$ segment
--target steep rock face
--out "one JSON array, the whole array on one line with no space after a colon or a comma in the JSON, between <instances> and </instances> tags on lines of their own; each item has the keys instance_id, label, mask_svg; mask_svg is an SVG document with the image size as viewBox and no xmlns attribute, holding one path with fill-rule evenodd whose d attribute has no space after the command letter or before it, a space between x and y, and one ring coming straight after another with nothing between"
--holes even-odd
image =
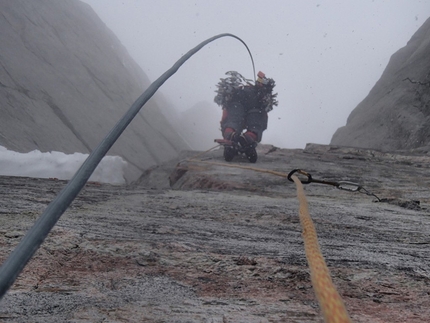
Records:
<instances>
[{"instance_id":1,"label":"steep rock face","mask_svg":"<svg viewBox=\"0 0 430 323\"><path fill-rule=\"evenodd\" d=\"M346 126L339 128L333 136L331 141L331 145L339 145L387 150L410 149L430 146L430 140L430 62L429 58L430 52L430 19L428 19L412 37L405 47L394 53L381 77L364 100L354 109L348 118Z\"/></svg>"},{"instance_id":2,"label":"steep rock face","mask_svg":"<svg viewBox=\"0 0 430 323\"><path fill-rule=\"evenodd\" d=\"M196 152L182 152L178 158L155 167L132 185L124 186L89 183L58 222L40 248L0 303L0 322L47 323L70 322L216 322L241 323L294 322L319 323L323 321L314 292L305 253L296 186L285 178L290 171L299 167L311 174L313 179L331 182L354 182L363 187L360 191L352 192L315 182L304 186L310 213L318 234L318 241L334 282L354 323L428 323L430 312L430 262L429 245L430 215L429 178L430 156L416 156L362 149L307 144L305 149L282 149L262 144L257 146L259 160L251 167L245 156L238 156L230 163L224 162L222 148L200 156L201 161L189 160ZM9 256L40 213L64 186L61 181L0 176L0 265Z\"/></svg>"},{"instance_id":3,"label":"steep rock face","mask_svg":"<svg viewBox=\"0 0 430 323\"><path fill-rule=\"evenodd\" d=\"M77 0L66 0L62 1L46 0L33 1L29 0L10 1L0 0L0 7L0 86L0 145L15 151L26 152L37 149L41 151L61 151L67 153L79 152L88 153L98 144L148 86L150 82L116 37L97 16L90 6ZM151 99L111 149L109 154L122 156L129 164L126 174L128 181L136 178L148 167L177 156L178 152L188 147L160 111L154 99Z\"/></svg>"}]
</instances>

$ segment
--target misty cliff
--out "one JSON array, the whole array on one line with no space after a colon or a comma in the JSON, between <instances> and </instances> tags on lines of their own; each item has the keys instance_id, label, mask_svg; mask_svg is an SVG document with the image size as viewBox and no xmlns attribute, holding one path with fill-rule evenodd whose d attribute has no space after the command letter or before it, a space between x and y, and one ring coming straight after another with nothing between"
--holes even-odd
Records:
<instances>
[{"instance_id":1,"label":"misty cliff","mask_svg":"<svg viewBox=\"0 0 430 323\"><path fill-rule=\"evenodd\" d=\"M178 130L182 136L192 148L192 149L197 150L205 151L215 146L214 139L218 138L222 138L220 127L220 122L222 111L218 106L203 101L197 103L179 115L178 123L182 126Z\"/></svg>"},{"instance_id":2,"label":"misty cliff","mask_svg":"<svg viewBox=\"0 0 430 323\"><path fill-rule=\"evenodd\" d=\"M386 150L411 149L421 148L427 151L430 145L430 59L430 19L427 20L412 37L405 47L393 54L383 74L364 100L352 111L345 126L338 129L331 139L331 145L339 145Z\"/></svg>"},{"instance_id":3,"label":"misty cliff","mask_svg":"<svg viewBox=\"0 0 430 323\"><path fill-rule=\"evenodd\" d=\"M135 63L117 38L98 17L90 6L77 0L40 0L36 1L28 0L11 1L0 0L0 109L0 145L17 152L26 152L34 150L89 153L98 144L148 86L150 82L139 66ZM177 156L178 152L188 147L161 112L155 98L149 101L112 148L108 154L122 156L129 164L126 174L128 181L137 178L144 169Z\"/></svg>"}]
</instances>

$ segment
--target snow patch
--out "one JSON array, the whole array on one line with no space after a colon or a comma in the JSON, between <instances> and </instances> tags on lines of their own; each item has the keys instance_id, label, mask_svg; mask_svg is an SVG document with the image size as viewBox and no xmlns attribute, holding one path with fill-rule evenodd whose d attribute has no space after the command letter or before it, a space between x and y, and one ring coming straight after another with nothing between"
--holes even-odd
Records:
<instances>
[{"instance_id":1,"label":"snow patch","mask_svg":"<svg viewBox=\"0 0 430 323\"><path fill-rule=\"evenodd\" d=\"M89 155L80 153L68 154L56 151L48 152L43 153L37 150L32 151L28 153L20 153L8 150L4 147L0 146L0 175L7 176L18 176L40 178L57 178L63 180L70 180ZM125 184L124 171L127 166L127 162L122 157L116 156L105 156L95 170L89 180L102 183L121 184Z\"/></svg>"}]
</instances>

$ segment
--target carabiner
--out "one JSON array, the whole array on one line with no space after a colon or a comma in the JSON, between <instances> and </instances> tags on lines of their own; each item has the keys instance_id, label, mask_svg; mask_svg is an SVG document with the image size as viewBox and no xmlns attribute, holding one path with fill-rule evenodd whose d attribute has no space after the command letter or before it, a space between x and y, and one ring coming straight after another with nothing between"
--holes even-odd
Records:
<instances>
[{"instance_id":1,"label":"carabiner","mask_svg":"<svg viewBox=\"0 0 430 323\"><path fill-rule=\"evenodd\" d=\"M339 181L336 186L337 189L354 192L361 190L362 188L359 184L347 181Z\"/></svg>"},{"instance_id":2,"label":"carabiner","mask_svg":"<svg viewBox=\"0 0 430 323\"><path fill-rule=\"evenodd\" d=\"M312 182L312 178L311 174L308 173L300 169L294 169L289 173L287 177L289 181L294 182L291 178L292 175L297 172L298 173L306 176L307 178L307 180L305 181L300 179L300 182L303 184L308 184Z\"/></svg>"}]
</instances>

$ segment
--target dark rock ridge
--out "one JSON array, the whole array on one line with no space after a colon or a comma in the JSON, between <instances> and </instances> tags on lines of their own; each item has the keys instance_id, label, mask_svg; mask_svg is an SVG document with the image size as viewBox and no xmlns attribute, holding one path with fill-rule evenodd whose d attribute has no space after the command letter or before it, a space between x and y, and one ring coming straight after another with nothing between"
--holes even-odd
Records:
<instances>
[{"instance_id":1,"label":"dark rock ridge","mask_svg":"<svg viewBox=\"0 0 430 323\"><path fill-rule=\"evenodd\" d=\"M77 0L56 1L52 0L25 0L9 1L1 0L0 5L0 82L0 145L17 152L27 152L33 150L89 153L98 144L148 86L150 82L139 66L135 63L117 38L98 17L90 6ZM177 156L178 152L188 147L168 121L153 98L147 104L108 153L121 156L130 164L125 174L128 180L138 178L144 169ZM174 114L169 107L162 106L166 113Z\"/></svg>"},{"instance_id":2,"label":"dark rock ridge","mask_svg":"<svg viewBox=\"0 0 430 323\"><path fill-rule=\"evenodd\" d=\"M345 126L338 129L331 139L331 145L338 145L379 149L387 151L392 150L418 148L424 148L427 152L430 145L430 45L430 19L427 20L412 37L405 47L394 53L381 77L364 100L352 111Z\"/></svg>"}]
</instances>

